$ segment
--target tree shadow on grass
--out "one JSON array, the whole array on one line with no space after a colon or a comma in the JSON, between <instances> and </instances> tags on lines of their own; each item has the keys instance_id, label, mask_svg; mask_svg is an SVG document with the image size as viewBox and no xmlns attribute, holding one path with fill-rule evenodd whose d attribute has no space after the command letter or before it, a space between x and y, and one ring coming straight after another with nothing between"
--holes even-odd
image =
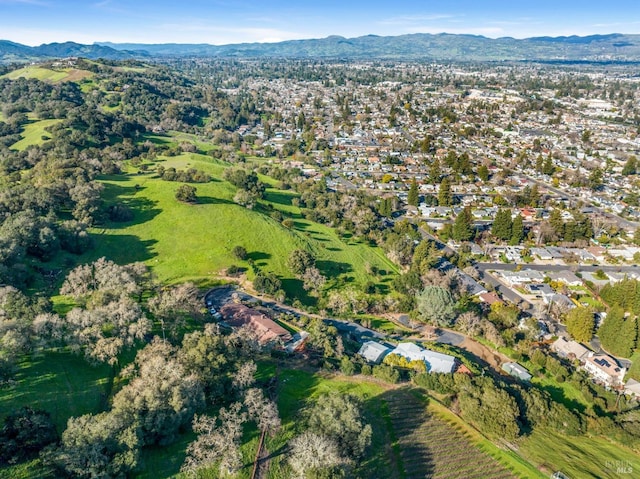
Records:
<instances>
[{"instance_id":1,"label":"tree shadow on grass","mask_svg":"<svg viewBox=\"0 0 640 479\"><path fill-rule=\"evenodd\" d=\"M197 196L197 200L196 204L219 204L236 205L236 203L230 200L226 199L213 197L196 195Z\"/></svg>"},{"instance_id":2,"label":"tree shadow on grass","mask_svg":"<svg viewBox=\"0 0 640 479\"><path fill-rule=\"evenodd\" d=\"M538 387L549 393L553 400L562 404L567 407L571 411L578 411L581 415L586 410L585 405L575 400L566 397L565 393L563 389L559 387L551 385L543 385L537 384L537 388Z\"/></svg>"},{"instance_id":3,"label":"tree shadow on grass","mask_svg":"<svg viewBox=\"0 0 640 479\"><path fill-rule=\"evenodd\" d=\"M299 221L294 221L294 228L297 230L303 230L303 231L308 229L310 225L307 224Z\"/></svg>"},{"instance_id":4,"label":"tree shadow on grass","mask_svg":"<svg viewBox=\"0 0 640 479\"><path fill-rule=\"evenodd\" d=\"M270 259L272 255L269 253L258 251L253 251L247 254L247 258L254 261L265 260Z\"/></svg>"},{"instance_id":5,"label":"tree shadow on grass","mask_svg":"<svg viewBox=\"0 0 640 479\"><path fill-rule=\"evenodd\" d=\"M325 242L329 242L329 240L323 237L319 236L315 235L317 236L312 236L310 237L316 241L324 243Z\"/></svg>"},{"instance_id":6,"label":"tree shadow on grass","mask_svg":"<svg viewBox=\"0 0 640 479\"><path fill-rule=\"evenodd\" d=\"M282 288L286 293L289 298L295 299L299 300L303 304L311 306L317 304L317 298L311 296L304 290L303 285L303 281L295 278L285 278L281 280L282 284Z\"/></svg>"},{"instance_id":7,"label":"tree shadow on grass","mask_svg":"<svg viewBox=\"0 0 640 479\"><path fill-rule=\"evenodd\" d=\"M346 263L327 260L321 260L316 262L316 267L320 270L322 274L328 277L333 278L337 277L345 273L349 273L353 271L351 264Z\"/></svg>"},{"instance_id":8,"label":"tree shadow on grass","mask_svg":"<svg viewBox=\"0 0 640 479\"><path fill-rule=\"evenodd\" d=\"M104 234L92 234L95 244L95 248L82 256L84 262L91 262L103 256L114 261L119 264L124 264L147 261L157 256L157 253L153 252L153 246L158 242L152 239L148 240L141 240L138 236L134 235Z\"/></svg>"},{"instance_id":9,"label":"tree shadow on grass","mask_svg":"<svg viewBox=\"0 0 640 479\"><path fill-rule=\"evenodd\" d=\"M277 190L267 190L264 199L269 202L286 206L292 206L292 199L297 197L297 195L293 193L291 194Z\"/></svg>"},{"instance_id":10,"label":"tree shadow on grass","mask_svg":"<svg viewBox=\"0 0 640 479\"><path fill-rule=\"evenodd\" d=\"M145 223L154 219L158 214L162 212L161 208L156 208L157 202L144 197L135 197L131 198L126 198L107 205L107 210L111 207L122 207L129 210L133 217L129 220L119 221L111 219L106 226L110 229L122 229L133 225L137 225Z\"/></svg>"}]
</instances>

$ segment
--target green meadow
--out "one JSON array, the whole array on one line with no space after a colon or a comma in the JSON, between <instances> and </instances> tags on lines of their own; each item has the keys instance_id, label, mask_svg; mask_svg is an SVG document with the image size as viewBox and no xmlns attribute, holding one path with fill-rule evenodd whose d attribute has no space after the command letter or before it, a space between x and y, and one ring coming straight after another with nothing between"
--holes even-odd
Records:
<instances>
[{"instance_id":1,"label":"green meadow","mask_svg":"<svg viewBox=\"0 0 640 479\"><path fill-rule=\"evenodd\" d=\"M15 150L21 151L25 150L28 146L32 145L43 144L46 140L42 137L49 137L49 133L45 129L61 121L60 119L46 119L44 120L32 120L23 126L24 130L21 134L22 139L12 145L11 148Z\"/></svg>"},{"instance_id":2,"label":"green meadow","mask_svg":"<svg viewBox=\"0 0 640 479\"><path fill-rule=\"evenodd\" d=\"M53 83L57 83L63 81L78 81L93 76L91 72L85 70L81 70L73 68L58 68L54 69L41 66L34 66L30 65L10 72L4 75L0 78L7 78L13 80L20 78L36 79Z\"/></svg>"},{"instance_id":3,"label":"green meadow","mask_svg":"<svg viewBox=\"0 0 640 479\"><path fill-rule=\"evenodd\" d=\"M98 412L105 408L109 390L111 368L105 365L93 367L81 356L73 355L66 351L48 352L42 355L34 355L22 361L12 385L0 389L0 418L4 418L9 413L26 405L43 409L50 413L59 432L64 431L68 417Z\"/></svg>"},{"instance_id":4,"label":"green meadow","mask_svg":"<svg viewBox=\"0 0 640 479\"><path fill-rule=\"evenodd\" d=\"M551 472L561 471L571 478L590 479L599 479L629 477L636 477L640 468L640 457L631 450L602 438L594 437L567 437L550 430L536 430L527 438L519 442L519 453L529 461ZM620 472L629 468L631 472Z\"/></svg>"},{"instance_id":5,"label":"green meadow","mask_svg":"<svg viewBox=\"0 0 640 479\"><path fill-rule=\"evenodd\" d=\"M129 172L123 175L108 176L101 179L105 187L104 198L107 205L117 203L127 205L134 213L134 220L123 223L108 223L95 231L97 247L82 258L87 261L104 255L120 263L145 261L161 281L170 283L193 281L204 286L211 284L217 275L233 263L248 268L248 263L236 259L232 254L233 247L239 245L247 249L250 258L264 271L273 272L281 278L286 291L303 299L302 282L292 277L286 263L291 251L298 248L307 249L315 255L319 269L329 278L343 285L360 285L370 280L378 281L366 273L367 263L387 272L387 276L379 280L382 289L396 270L380 249L369 244L340 236L331 228L303 219L299 208L292 206L291 201L296 193L269 188L262 203L251 210L234 203L235 187L220 178L227 165L200 154L187 153L159 162L166 168L184 169L191 167L209 172L214 179L207 184L196 184L198 200L197 204L186 204L175 200L175 192L182 183L160 180L154 172ZM269 216L266 210L266 202L293 219L293 228L287 228Z\"/></svg>"}]
</instances>

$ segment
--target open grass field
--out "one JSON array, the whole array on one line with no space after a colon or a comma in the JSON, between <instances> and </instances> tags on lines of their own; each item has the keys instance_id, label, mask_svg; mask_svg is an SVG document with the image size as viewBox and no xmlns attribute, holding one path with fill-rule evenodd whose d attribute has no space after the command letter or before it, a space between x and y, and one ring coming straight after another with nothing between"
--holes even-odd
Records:
<instances>
[{"instance_id":1,"label":"open grass field","mask_svg":"<svg viewBox=\"0 0 640 479\"><path fill-rule=\"evenodd\" d=\"M540 430L520 442L519 452L528 460L552 472L561 471L571 478L582 479L618 479L624 477L637 477L640 472L640 457L632 451L621 446L615 445L604 439L584 437L576 438L562 436L554 431ZM621 473L623 469L629 470L630 467L631 472Z\"/></svg>"},{"instance_id":2,"label":"open grass field","mask_svg":"<svg viewBox=\"0 0 640 479\"><path fill-rule=\"evenodd\" d=\"M8 78L14 80L20 78L31 78L54 83L65 81L79 81L83 79L92 77L93 73L88 71L72 68L58 68L54 69L41 66L34 66L30 65L10 72L2 76L2 78Z\"/></svg>"},{"instance_id":3,"label":"open grass field","mask_svg":"<svg viewBox=\"0 0 640 479\"><path fill-rule=\"evenodd\" d=\"M68 417L98 412L105 404L111 368L107 366L90 366L83 357L74 355L68 352L53 352L21 362L14 385L0 389L0 419L4 418L8 413L25 405L34 405L49 412L59 432L65 429Z\"/></svg>"},{"instance_id":4,"label":"open grass field","mask_svg":"<svg viewBox=\"0 0 640 479\"><path fill-rule=\"evenodd\" d=\"M373 428L372 449L375 453L367 457L359 468L357 477L376 477L392 479L397 476L392 464L391 441L385 420L386 403L377 399L388 390L388 386L364 379L326 375L321 373L315 374L300 370L286 369L279 372L278 405L282 421L282 431L274 438L268 438L265 444L267 448L275 457L271 460L268 478L273 479L283 479L289 477L289 470L283 458L277 451L281 451L286 442L302 431L295 425L301 423L302 411L308 400L312 401L320 395L334 391L351 394L363 400L366 419ZM262 369L262 374L268 374L269 370Z\"/></svg>"},{"instance_id":5,"label":"open grass field","mask_svg":"<svg viewBox=\"0 0 640 479\"><path fill-rule=\"evenodd\" d=\"M246 248L251 259L264 271L270 271L283 278L283 289L303 299L302 282L293 278L286 264L290 252L297 248L305 248L316 256L319 269L330 278L339 278L342 283L355 285L378 279L367 274L365 264L370 264L389 273L378 281L383 289L395 271L394 265L386 259L382 251L367 244L339 237L331 228L300 218L300 210L291 205L292 193L269 189L265 201L295 218L294 228L289 229L262 212L241 207L233 202L235 187L220 179L226 165L200 154L185 154L167 159L161 163L166 168L184 169L190 167L205 170L215 178L207 184L196 184L198 204L179 203L174 197L180 183L160 180L153 172L104 177L105 192L104 197L107 204L120 203L127 205L134 211L135 219L126 223L111 223L96 231L97 248L83 257L84 262L106 255L119 263L146 261L161 281L172 283L190 280L202 285L210 284L216 274L232 264L248 267L232 255L233 246L240 245Z\"/></svg>"},{"instance_id":6,"label":"open grass field","mask_svg":"<svg viewBox=\"0 0 640 479\"><path fill-rule=\"evenodd\" d=\"M69 417L98 412L106 408L111 370L108 366L91 366L80 356L73 355L65 350L58 352L48 352L40 356L25 359L18 365L19 369L12 385L0 389L0 422L8 414L24 406L42 409L50 413L59 433L63 432ZM0 479L12 479L55 478L52 470L46 467L38 460L9 467L0 467Z\"/></svg>"},{"instance_id":7,"label":"open grass field","mask_svg":"<svg viewBox=\"0 0 640 479\"><path fill-rule=\"evenodd\" d=\"M22 139L11 146L11 149L22 151L31 145L38 145L47 141L42 138L44 136L50 136L46 129L48 127L60 122L60 119L46 119L44 120L33 120L24 126L24 130L21 134Z\"/></svg>"},{"instance_id":8,"label":"open grass field","mask_svg":"<svg viewBox=\"0 0 640 479\"><path fill-rule=\"evenodd\" d=\"M430 400L427 409L432 415L445 422L486 455L490 456L517 477L526 478L543 478L547 476L539 471L535 466L528 462L515 452L503 447L499 447L493 442L488 439L476 429L470 425L443 405L435 400Z\"/></svg>"}]
</instances>

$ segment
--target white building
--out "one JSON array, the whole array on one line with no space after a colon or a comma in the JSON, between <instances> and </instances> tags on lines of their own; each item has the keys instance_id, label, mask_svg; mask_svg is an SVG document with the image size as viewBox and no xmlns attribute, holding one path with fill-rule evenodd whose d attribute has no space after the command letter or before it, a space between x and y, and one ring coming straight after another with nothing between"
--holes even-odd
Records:
<instances>
[{"instance_id":1,"label":"white building","mask_svg":"<svg viewBox=\"0 0 640 479\"><path fill-rule=\"evenodd\" d=\"M591 375L594 380L604 383L605 385L612 386L622 383L626 370L626 369L618 365L617 361L609 355L603 354L590 354L585 360L584 369Z\"/></svg>"},{"instance_id":2,"label":"white building","mask_svg":"<svg viewBox=\"0 0 640 479\"><path fill-rule=\"evenodd\" d=\"M366 360L371 363L377 364L381 362L384 358L391 350L391 349L379 343L372 341L368 341L363 344L358 353L361 356Z\"/></svg>"},{"instance_id":3,"label":"white building","mask_svg":"<svg viewBox=\"0 0 640 479\"><path fill-rule=\"evenodd\" d=\"M413 343L401 343L390 353L405 357L408 361L422 360L426 362L428 372L441 373L453 373L456 367L456 358L448 355L421 348Z\"/></svg>"}]
</instances>

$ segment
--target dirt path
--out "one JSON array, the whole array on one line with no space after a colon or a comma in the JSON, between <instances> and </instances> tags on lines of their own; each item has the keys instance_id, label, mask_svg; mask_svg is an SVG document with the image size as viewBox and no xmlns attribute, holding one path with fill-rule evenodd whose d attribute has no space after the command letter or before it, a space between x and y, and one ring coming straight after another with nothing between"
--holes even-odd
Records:
<instances>
[{"instance_id":1,"label":"dirt path","mask_svg":"<svg viewBox=\"0 0 640 479\"><path fill-rule=\"evenodd\" d=\"M468 351L486 362L494 369L499 372L503 363L510 361L508 357L472 339L465 337L464 341L459 346L459 347Z\"/></svg>"}]
</instances>

